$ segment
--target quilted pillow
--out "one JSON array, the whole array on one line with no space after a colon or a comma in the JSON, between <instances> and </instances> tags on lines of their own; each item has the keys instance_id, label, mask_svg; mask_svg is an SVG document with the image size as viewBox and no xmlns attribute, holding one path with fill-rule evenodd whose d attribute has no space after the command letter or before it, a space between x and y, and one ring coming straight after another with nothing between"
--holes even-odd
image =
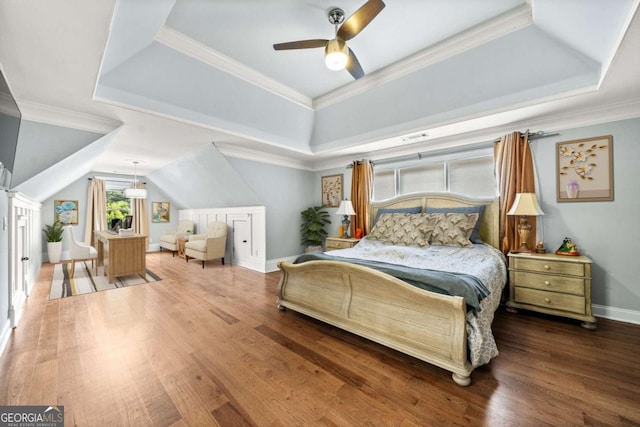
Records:
<instances>
[{"instance_id":1,"label":"quilted pillow","mask_svg":"<svg viewBox=\"0 0 640 427\"><path fill-rule=\"evenodd\" d=\"M421 213L421 209L420 205L415 207L399 208L379 208L376 213L376 216L374 220L373 225L375 225L382 214L395 213L404 213L417 214Z\"/></svg>"},{"instance_id":2,"label":"quilted pillow","mask_svg":"<svg viewBox=\"0 0 640 427\"><path fill-rule=\"evenodd\" d=\"M428 207L424 209L426 214L435 213L478 213L478 219L475 226L469 239L472 243L484 243L480 237L479 233L479 229L481 224L481 220L485 209L485 205L479 205L477 206L460 207L438 208L432 208Z\"/></svg>"},{"instance_id":3,"label":"quilted pillow","mask_svg":"<svg viewBox=\"0 0 640 427\"><path fill-rule=\"evenodd\" d=\"M432 245L467 247L472 246L472 242L469 239L476 223L478 222L479 213L464 214L466 213L432 213L425 215L428 227L433 227L433 232L430 241Z\"/></svg>"},{"instance_id":4,"label":"quilted pillow","mask_svg":"<svg viewBox=\"0 0 640 427\"><path fill-rule=\"evenodd\" d=\"M374 228L367 238L375 239L387 244L403 246L426 247L429 245L429 239L434 228L429 227L423 214L395 213L382 213Z\"/></svg>"}]
</instances>

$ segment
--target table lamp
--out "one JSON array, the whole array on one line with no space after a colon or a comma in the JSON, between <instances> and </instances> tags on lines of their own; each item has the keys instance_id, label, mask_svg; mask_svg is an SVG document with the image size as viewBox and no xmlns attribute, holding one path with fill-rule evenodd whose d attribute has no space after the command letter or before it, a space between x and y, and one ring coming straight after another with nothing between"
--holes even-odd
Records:
<instances>
[{"instance_id":1,"label":"table lamp","mask_svg":"<svg viewBox=\"0 0 640 427\"><path fill-rule=\"evenodd\" d=\"M539 206L537 200L535 193L517 193L513 204L507 215L516 215L521 217L517 228L521 242L521 247L513 252L531 252L532 250L528 245L529 236L532 228L528 221L528 216L535 216L544 215L544 213Z\"/></svg>"},{"instance_id":2,"label":"table lamp","mask_svg":"<svg viewBox=\"0 0 640 427\"><path fill-rule=\"evenodd\" d=\"M351 202L347 200L342 200L336 214L345 215L342 221L343 229L343 233L342 238L349 238L349 230L350 222L349 216L353 216L357 214L356 213Z\"/></svg>"}]
</instances>

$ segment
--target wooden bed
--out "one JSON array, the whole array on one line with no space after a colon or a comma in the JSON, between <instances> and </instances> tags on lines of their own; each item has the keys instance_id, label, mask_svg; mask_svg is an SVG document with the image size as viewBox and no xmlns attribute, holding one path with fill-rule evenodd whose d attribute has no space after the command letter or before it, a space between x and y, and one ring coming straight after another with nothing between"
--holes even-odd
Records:
<instances>
[{"instance_id":1,"label":"wooden bed","mask_svg":"<svg viewBox=\"0 0 640 427\"><path fill-rule=\"evenodd\" d=\"M419 289L391 276L366 267L339 261L310 261L299 264L280 262L281 278L278 291L278 308L283 309L288 308L371 340L452 372L452 378L458 385L465 386L471 383L470 375L473 369L467 355L466 306L464 298L439 294ZM396 208L420 206L437 208L485 205L485 212L481 219L480 234L483 241L496 248L499 238L498 200L479 200L443 193L416 193L372 204L372 219L380 208Z\"/></svg>"}]
</instances>

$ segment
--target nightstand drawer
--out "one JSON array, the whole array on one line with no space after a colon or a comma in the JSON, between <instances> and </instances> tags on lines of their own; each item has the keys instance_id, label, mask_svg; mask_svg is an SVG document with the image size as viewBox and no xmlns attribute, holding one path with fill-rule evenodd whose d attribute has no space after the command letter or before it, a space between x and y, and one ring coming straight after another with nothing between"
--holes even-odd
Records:
<instances>
[{"instance_id":1,"label":"nightstand drawer","mask_svg":"<svg viewBox=\"0 0 640 427\"><path fill-rule=\"evenodd\" d=\"M348 241L334 240L328 240L327 243L327 250L332 249L344 249L351 248L354 244Z\"/></svg>"},{"instance_id":2,"label":"nightstand drawer","mask_svg":"<svg viewBox=\"0 0 640 427\"><path fill-rule=\"evenodd\" d=\"M582 297L558 293L518 287L516 285L514 298L516 303L525 304L529 304L550 309L573 312L573 313L586 314L585 303L585 299Z\"/></svg>"},{"instance_id":3,"label":"nightstand drawer","mask_svg":"<svg viewBox=\"0 0 640 427\"><path fill-rule=\"evenodd\" d=\"M584 268L584 264L580 263L566 262L560 262L548 260L517 258L511 258L512 268L520 270L538 271L548 273L580 276L584 276L585 272Z\"/></svg>"},{"instance_id":4,"label":"nightstand drawer","mask_svg":"<svg viewBox=\"0 0 640 427\"><path fill-rule=\"evenodd\" d=\"M583 296L584 296L585 286L584 279L574 277L558 276L547 274L526 272L520 271L515 271L513 275L515 279L515 286L522 287L533 288L547 291L560 292Z\"/></svg>"}]
</instances>

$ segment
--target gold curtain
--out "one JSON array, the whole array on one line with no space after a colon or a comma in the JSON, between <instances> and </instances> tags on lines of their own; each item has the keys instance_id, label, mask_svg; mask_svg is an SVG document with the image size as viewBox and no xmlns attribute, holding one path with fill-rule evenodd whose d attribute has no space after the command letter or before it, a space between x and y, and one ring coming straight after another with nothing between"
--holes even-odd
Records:
<instances>
[{"instance_id":1,"label":"gold curtain","mask_svg":"<svg viewBox=\"0 0 640 427\"><path fill-rule=\"evenodd\" d=\"M106 217L106 199L105 182L102 180L93 178L90 182L87 200L88 200L87 207L85 234L85 244L96 247L94 231L107 230Z\"/></svg>"},{"instance_id":2,"label":"gold curtain","mask_svg":"<svg viewBox=\"0 0 640 427\"><path fill-rule=\"evenodd\" d=\"M149 245L149 231L147 209L147 199L133 199L133 229L134 233L140 234L146 236L145 242L147 249ZM132 184L132 188L136 188L143 189L145 188L143 183L138 181Z\"/></svg>"},{"instance_id":3,"label":"gold curtain","mask_svg":"<svg viewBox=\"0 0 640 427\"><path fill-rule=\"evenodd\" d=\"M500 198L500 239L502 252L506 254L511 250L520 246L517 224L519 218L507 215L515 199L516 193L535 193L534 168L532 155L528 141L528 131L523 135L519 132L514 132L503 136L494 148L495 172ZM529 247L535 247L536 225L535 217L530 217L529 222L532 226L529 242Z\"/></svg>"},{"instance_id":4,"label":"gold curtain","mask_svg":"<svg viewBox=\"0 0 640 427\"><path fill-rule=\"evenodd\" d=\"M363 235L367 235L370 230L369 218L370 206L370 201L372 197L373 181L373 165L369 160L353 161L351 188L351 200L356 213L355 219L351 224L350 236L355 236L355 229L359 228L363 230Z\"/></svg>"}]
</instances>

